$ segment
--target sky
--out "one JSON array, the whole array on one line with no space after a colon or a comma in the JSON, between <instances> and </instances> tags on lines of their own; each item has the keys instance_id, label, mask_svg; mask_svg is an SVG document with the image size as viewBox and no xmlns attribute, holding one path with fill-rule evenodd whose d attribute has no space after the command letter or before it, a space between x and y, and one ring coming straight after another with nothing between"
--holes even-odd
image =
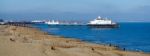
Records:
<instances>
[{"instance_id":1,"label":"sky","mask_svg":"<svg viewBox=\"0 0 150 56\"><path fill-rule=\"evenodd\" d=\"M50 19L61 20L73 20L84 21L88 21L94 19L98 16L110 18L112 20L120 22L150 22L150 0L0 0L0 19L13 20L42 20L46 19L46 20Z\"/></svg>"}]
</instances>

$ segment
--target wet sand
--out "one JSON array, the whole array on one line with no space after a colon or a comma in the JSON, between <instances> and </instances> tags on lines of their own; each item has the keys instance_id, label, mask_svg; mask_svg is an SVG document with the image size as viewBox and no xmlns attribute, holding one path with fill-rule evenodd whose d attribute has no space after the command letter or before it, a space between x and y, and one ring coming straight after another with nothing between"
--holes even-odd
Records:
<instances>
[{"instance_id":1,"label":"wet sand","mask_svg":"<svg viewBox=\"0 0 150 56\"><path fill-rule=\"evenodd\" d=\"M14 26L4 25L0 25L0 56L150 56L150 54L146 54L142 52L137 52L125 51L119 50L115 47L111 47L97 44L89 43L88 43L75 39L64 38L60 36L49 35L46 33L39 30L35 28L24 27Z\"/></svg>"}]
</instances>

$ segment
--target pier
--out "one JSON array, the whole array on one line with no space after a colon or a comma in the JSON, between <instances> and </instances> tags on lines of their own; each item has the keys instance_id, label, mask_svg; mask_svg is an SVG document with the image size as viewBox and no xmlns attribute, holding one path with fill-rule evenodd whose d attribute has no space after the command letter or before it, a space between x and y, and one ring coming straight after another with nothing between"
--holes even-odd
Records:
<instances>
[{"instance_id":1,"label":"pier","mask_svg":"<svg viewBox=\"0 0 150 56\"><path fill-rule=\"evenodd\" d=\"M31 22L8 22L5 24L3 25L9 25L16 26L27 27L31 27L32 22L31 24Z\"/></svg>"}]
</instances>

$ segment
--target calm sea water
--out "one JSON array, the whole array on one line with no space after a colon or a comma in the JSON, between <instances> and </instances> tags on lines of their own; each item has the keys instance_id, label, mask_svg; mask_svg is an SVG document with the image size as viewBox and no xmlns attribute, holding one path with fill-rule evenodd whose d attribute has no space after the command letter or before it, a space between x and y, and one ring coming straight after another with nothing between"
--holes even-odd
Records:
<instances>
[{"instance_id":1,"label":"calm sea water","mask_svg":"<svg viewBox=\"0 0 150 56\"><path fill-rule=\"evenodd\" d=\"M112 44L117 45L121 48L125 48L127 50L136 51L138 50L146 52L150 52L150 23L119 23L119 28L110 29L106 28L91 28L87 26L51 26L44 24L36 24L32 26L39 28L44 31L49 33L52 34L63 36L69 37L70 38L74 38L90 42L95 43L99 43Z\"/></svg>"}]
</instances>

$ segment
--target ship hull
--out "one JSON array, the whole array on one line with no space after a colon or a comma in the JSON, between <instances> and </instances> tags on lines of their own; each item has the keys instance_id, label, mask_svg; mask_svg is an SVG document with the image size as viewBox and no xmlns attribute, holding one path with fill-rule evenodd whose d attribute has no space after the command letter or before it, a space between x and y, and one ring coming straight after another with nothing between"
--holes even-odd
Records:
<instances>
[{"instance_id":1,"label":"ship hull","mask_svg":"<svg viewBox=\"0 0 150 56\"><path fill-rule=\"evenodd\" d=\"M116 24L89 24L86 26L97 28L117 28L119 26Z\"/></svg>"}]
</instances>

